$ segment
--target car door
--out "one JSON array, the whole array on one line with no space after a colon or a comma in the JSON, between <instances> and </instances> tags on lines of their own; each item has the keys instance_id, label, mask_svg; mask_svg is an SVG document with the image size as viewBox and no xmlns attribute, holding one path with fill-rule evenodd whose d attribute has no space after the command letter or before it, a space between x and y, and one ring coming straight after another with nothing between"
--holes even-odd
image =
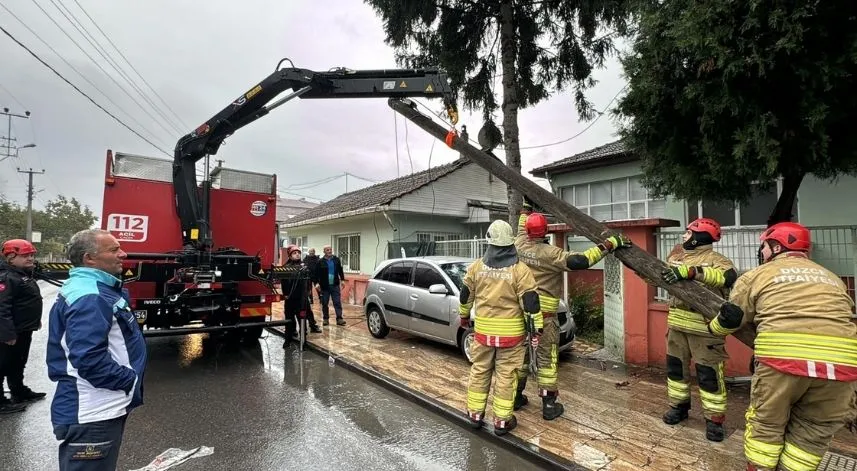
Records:
<instances>
[{"instance_id":1,"label":"car door","mask_svg":"<svg viewBox=\"0 0 857 471\"><path fill-rule=\"evenodd\" d=\"M449 341L454 339L449 339L449 332L451 304L449 300L453 292L438 269L427 263L417 262L413 276L413 285L408 292L408 303L412 312L411 331L419 332L432 337ZM429 287L436 284L443 284L449 293L446 294L429 293Z\"/></svg>"},{"instance_id":2,"label":"car door","mask_svg":"<svg viewBox=\"0 0 857 471\"><path fill-rule=\"evenodd\" d=\"M406 329L410 329L410 311L407 300L412 277L414 262L406 260L393 262L386 268L381 280L379 280L378 294L384 305L384 310L386 314L386 322L390 327Z\"/></svg>"}]
</instances>

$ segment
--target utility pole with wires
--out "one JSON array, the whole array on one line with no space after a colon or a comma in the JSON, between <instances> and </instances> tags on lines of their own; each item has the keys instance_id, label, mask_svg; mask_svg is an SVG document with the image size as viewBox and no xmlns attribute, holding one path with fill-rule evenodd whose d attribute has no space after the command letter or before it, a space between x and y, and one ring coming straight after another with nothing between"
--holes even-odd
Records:
<instances>
[{"instance_id":1,"label":"utility pole with wires","mask_svg":"<svg viewBox=\"0 0 857 471\"><path fill-rule=\"evenodd\" d=\"M26 235L26 240L32 242L32 203L34 198L33 177L34 174L44 174L46 170L35 171L31 168L28 170L22 170L18 168L19 173L28 173L27 210Z\"/></svg>"},{"instance_id":2,"label":"utility pole with wires","mask_svg":"<svg viewBox=\"0 0 857 471\"><path fill-rule=\"evenodd\" d=\"M24 115L12 113L8 107L4 107L3 111L0 115L4 115L8 117L7 133L5 140L5 148L4 160L15 155L12 151L15 150L17 154L17 147L13 147L12 144L14 140L12 137L11 132L12 121L13 117L25 119L29 119L31 112L26 110Z\"/></svg>"}]
</instances>

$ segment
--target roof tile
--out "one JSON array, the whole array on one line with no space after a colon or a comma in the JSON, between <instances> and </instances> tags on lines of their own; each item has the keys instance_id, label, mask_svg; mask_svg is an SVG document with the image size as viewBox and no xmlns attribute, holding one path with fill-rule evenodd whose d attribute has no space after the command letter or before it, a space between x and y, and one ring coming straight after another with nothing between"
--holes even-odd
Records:
<instances>
[{"instance_id":1,"label":"roof tile","mask_svg":"<svg viewBox=\"0 0 857 471\"><path fill-rule=\"evenodd\" d=\"M288 221L289 225L322 217L369 207L388 204L392 201L416 190L466 165L469 161L465 159L458 159L450 163L387 181L351 192L342 194L336 198L295 216Z\"/></svg>"}]
</instances>

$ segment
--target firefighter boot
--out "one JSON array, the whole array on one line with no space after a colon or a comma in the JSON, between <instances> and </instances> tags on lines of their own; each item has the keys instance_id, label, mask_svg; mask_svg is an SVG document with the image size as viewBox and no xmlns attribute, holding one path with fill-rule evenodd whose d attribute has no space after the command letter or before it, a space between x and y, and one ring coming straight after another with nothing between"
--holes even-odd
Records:
<instances>
[{"instance_id":1,"label":"firefighter boot","mask_svg":"<svg viewBox=\"0 0 857 471\"><path fill-rule=\"evenodd\" d=\"M725 432L722 423L716 422L706 418L706 437L709 441L720 442L724 440L725 436Z\"/></svg>"},{"instance_id":2,"label":"firefighter boot","mask_svg":"<svg viewBox=\"0 0 857 471\"><path fill-rule=\"evenodd\" d=\"M516 418L513 414L510 419L506 420L501 420L495 419L494 427L494 431L495 435L500 436L504 435L511 431L517 426L517 422Z\"/></svg>"},{"instance_id":3,"label":"firefighter boot","mask_svg":"<svg viewBox=\"0 0 857 471\"><path fill-rule=\"evenodd\" d=\"M671 406L670 410L666 412L663 418L664 423L671 425L674 425L688 418L688 412L690 408L690 404L680 404L677 406Z\"/></svg>"},{"instance_id":4,"label":"firefighter boot","mask_svg":"<svg viewBox=\"0 0 857 471\"><path fill-rule=\"evenodd\" d=\"M564 411L564 406L560 403L556 402L558 396L558 392L552 392L548 391L545 396L542 397L543 407L543 420L553 420L562 415Z\"/></svg>"},{"instance_id":5,"label":"firefighter boot","mask_svg":"<svg viewBox=\"0 0 857 471\"><path fill-rule=\"evenodd\" d=\"M477 430L481 428L484 424L483 417L484 412L469 412L467 414L471 428Z\"/></svg>"},{"instance_id":6,"label":"firefighter boot","mask_svg":"<svg viewBox=\"0 0 857 471\"><path fill-rule=\"evenodd\" d=\"M527 396L523 394L526 386L526 378L522 379L524 380L519 380L513 408L516 411L528 404L528 400Z\"/></svg>"}]
</instances>

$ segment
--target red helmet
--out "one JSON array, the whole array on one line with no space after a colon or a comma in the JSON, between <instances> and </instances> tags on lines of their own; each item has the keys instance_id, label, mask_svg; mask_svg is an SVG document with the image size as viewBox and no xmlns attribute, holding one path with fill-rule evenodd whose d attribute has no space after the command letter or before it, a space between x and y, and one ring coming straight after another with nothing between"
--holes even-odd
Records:
<instances>
[{"instance_id":1,"label":"red helmet","mask_svg":"<svg viewBox=\"0 0 857 471\"><path fill-rule=\"evenodd\" d=\"M38 253L33 244L26 240L22 239L13 239L5 242L2 247L3 256L6 256L10 254L25 255Z\"/></svg>"},{"instance_id":2,"label":"red helmet","mask_svg":"<svg viewBox=\"0 0 857 471\"><path fill-rule=\"evenodd\" d=\"M770 227L762 233L759 241L763 243L768 240L775 240L787 250L802 251L809 251L811 246L811 238L810 231L804 226L798 223L790 222L781 222Z\"/></svg>"},{"instance_id":3,"label":"red helmet","mask_svg":"<svg viewBox=\"0 0 857 471\"><path fill-rule=\"evenodd\" d=\"M299 247L295 244L291 244L287 246L286 251L287 257L290 257L292 253L296 251L299 252L301 251Z\"/></svg>"},{"instance_id":4,"label":"red helmet","mask_svg":"<svg viewBox=\"0 0 857 471\"><path fill-rule=\"evenodd\" d=\"M687 227L687 229L695 232L701 232L709 234L715 243L721 239L721 225L716 221L709 218L698 218L690 223Z\"/></svg>"},{"instance_id":5,"label":"red helmet","mask_svg":"<svg viewBox=\"0 0 857 471\"><path fill-rule=\"evenodd\" d=\"M525 227L528 237L533 238L543 238L547 233L547 227L548 225L546 217L540 213L532 213L526 218Z\"/></svg>"}]
</instances>

